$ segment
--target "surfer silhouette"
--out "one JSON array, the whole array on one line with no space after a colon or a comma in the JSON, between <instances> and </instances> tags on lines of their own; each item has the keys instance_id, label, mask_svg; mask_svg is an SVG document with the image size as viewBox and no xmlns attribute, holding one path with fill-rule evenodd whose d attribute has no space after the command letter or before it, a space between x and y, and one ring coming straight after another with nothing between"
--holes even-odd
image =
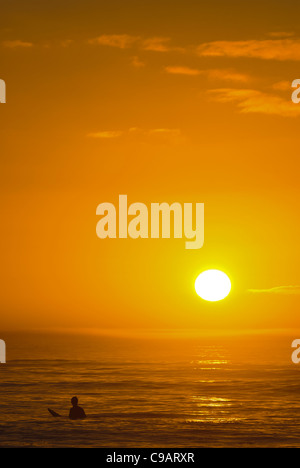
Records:
<instances>
[{"instance_id":1,"label":"surfer silhouette","mask_svg":"<svg viewBox=\"0 0 300 468\"><path fill-rule=\"evenodd\" d=\"M74 396L71 400L72 406L69 413L69 419L74 420L82 420L86 418L86 416L85 412L82 408L78 406L78 398ZM62 417L61 415L52 410L53 409L48 408L49 413L55 418L59 418Z\"/></svg>"},{"instance_id":2,"label":"surfer silhouette","mask_svg":"<svg viewBox=\"0 0 300 468\"><path fill-rule=\"evenodd\" d=\"M74 420L85 419L86 417L86 415L84 409L78 406L78 399L77 397L73 397L71 400L72 406L71 410L70 408L69 419Z\"/></svg>"}]
</instances>

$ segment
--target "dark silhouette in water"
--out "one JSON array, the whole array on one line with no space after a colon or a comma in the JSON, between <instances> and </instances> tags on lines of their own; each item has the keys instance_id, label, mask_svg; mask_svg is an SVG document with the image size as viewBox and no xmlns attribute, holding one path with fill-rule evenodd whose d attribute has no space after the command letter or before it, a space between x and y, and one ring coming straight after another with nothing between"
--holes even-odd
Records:
<instances>
[{"instance_id":1,"label":"dark silhouette in water","mask_svg":"<svg viewBox=\"0 0 300 468\"><path fill-rule=\"evenodd\" d=\"M71 400L72 406L69 413L69 419L74 420L81 420L86 418L86 416L85 412L82 408L78 406L78 399L77 397L73 397ZM61 415L52 410L53 409L48 408L49 413L54 417L57 418L62 417Z\"/></svg>"},{"instance_id":2,"label":"dark silhouette in water","mask_svg":"<svg viewBox=\"0 0 300 468\"><path fill-rule=\"evenodd\" d=\"M52 410L53 409L48 408L49 413L54 417L57 418L57 417L61 417L61 415Z\"/></svg>"},{"instance_id":3,"label":"dark silhouette in water","mask_svg":"<svg viewBox=\"0 0 300 468\"><path fill-rule=\"evenodd\" d=\"M86 417L85 411L80 407L78 405L78 399L77 397L73 397L71 400L72 406L71 410L70 408L69 419L74 420L85 419Z\"/></svg>"}]
</instances>

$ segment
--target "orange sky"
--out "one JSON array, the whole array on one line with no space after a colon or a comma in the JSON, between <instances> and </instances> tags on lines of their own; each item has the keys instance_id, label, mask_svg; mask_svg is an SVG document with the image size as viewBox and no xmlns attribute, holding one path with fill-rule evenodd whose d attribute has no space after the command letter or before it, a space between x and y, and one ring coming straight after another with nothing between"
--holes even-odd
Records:
<instances>
[{"instance_id":1,"label":"orange sky","mask_svg":"<svg viewBox=\"0 0 300 468\"><path fill-rule=\"evenodd\" d=\"M44 2L4 0L1 4L0 56L0 77L7 83L7 104L0 106L1 170L1 306L0 329L71 327L76 328L188 328L250 329L299 327L299 169L298 142L300 107L292 103L290 85L299 75L300 47L299 2L235 1L90 1L60 1ZM184 240L101 240L96 237L96 206L103 202L117 203L119 194L127 194L129 202L205 202L205 247L197 251L184 250ZM220 303L206 304L194 293L194 279L205 268L218 268L228 272L234 288L229 298Z\"/></svg>"}]
</instances>

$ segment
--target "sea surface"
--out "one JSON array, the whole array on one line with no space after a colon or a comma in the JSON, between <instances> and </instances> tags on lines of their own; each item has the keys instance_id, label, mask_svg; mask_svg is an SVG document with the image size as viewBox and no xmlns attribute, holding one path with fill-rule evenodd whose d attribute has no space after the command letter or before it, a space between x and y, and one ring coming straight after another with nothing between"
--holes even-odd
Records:
<instances>
[{"instance_id":1,"label":"sea surface","mask_svg":"<svg viewBox=\"0 0 300 468\"><path fill-rule=\"evenodd\" d=\"M7 365L0 365L0 447L105 447L109 448L170 447L176 448L217 447L300 447L300 367L291 362L291 343L298 336L176 337L171 335L154 336L119 337L94 335L52 335L36 334L6 334L7 354ZM71 405L70 400L75 394L89 417L84 421L70 421L67 416ZM61 414L61 418L54 419L47 411L48 406Z\"/></svg>"}]
</instances>

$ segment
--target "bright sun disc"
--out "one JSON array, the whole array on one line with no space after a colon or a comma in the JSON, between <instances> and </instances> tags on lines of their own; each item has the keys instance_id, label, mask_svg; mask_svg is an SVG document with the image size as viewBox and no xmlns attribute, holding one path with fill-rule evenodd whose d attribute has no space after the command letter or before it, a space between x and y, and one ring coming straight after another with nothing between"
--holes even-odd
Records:
<instances>
[{"instance_id":1,"label":"bright sun disc","mask_svg":"<svg viewBox=\"0 0 300 468\"><path fill-rule=\"evenodd\" d=\"M217 270L207 270L200 274L197 278L195 284L195 289L198 295L204 300L212 302L216 302L221 300L227 297L231 290L231 282L228 276L224 272Z\"/></svg>"}]
</instances>

